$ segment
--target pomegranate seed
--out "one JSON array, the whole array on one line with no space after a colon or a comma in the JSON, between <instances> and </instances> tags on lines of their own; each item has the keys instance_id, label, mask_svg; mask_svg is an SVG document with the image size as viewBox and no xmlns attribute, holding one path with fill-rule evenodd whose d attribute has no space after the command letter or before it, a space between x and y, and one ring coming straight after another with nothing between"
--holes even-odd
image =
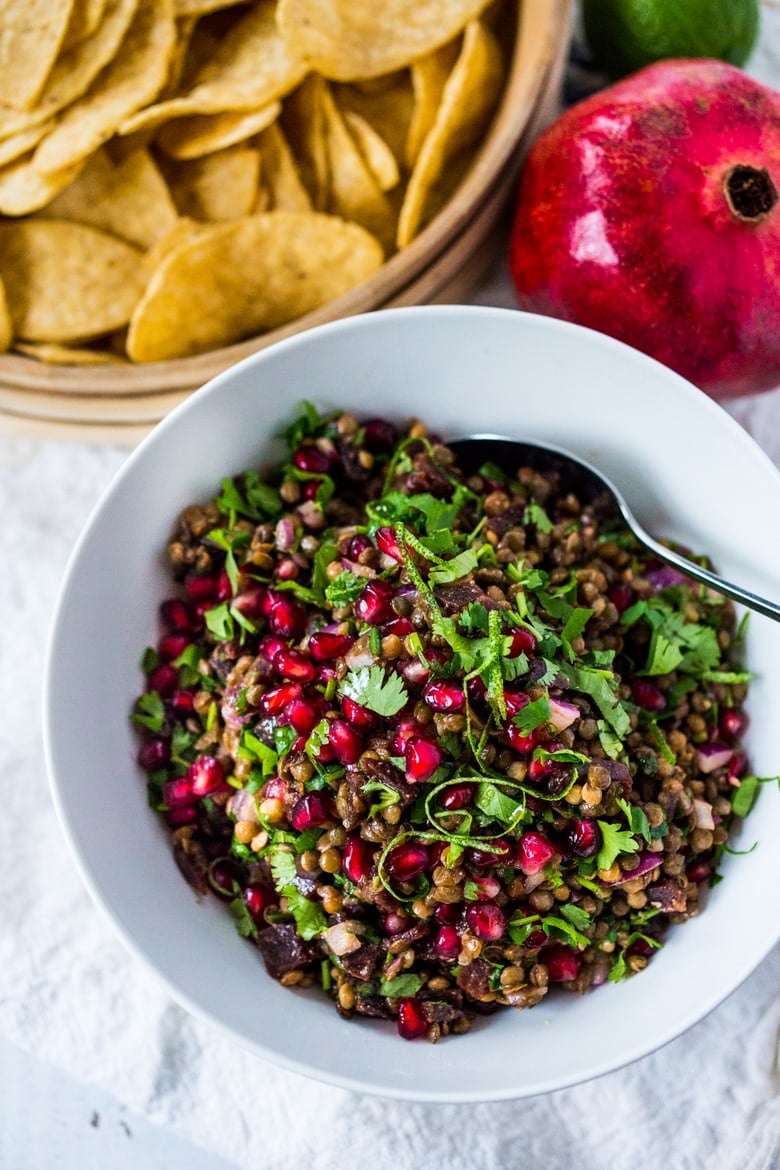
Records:
<instances>
[{"instance_id":1,"label":"pomegranate seed","mask_svg":"<svg viewBox=\"0 0 780 1170\"><path fill-rule=\"evenodd\" d=\"M193 713L195 709L194 704L194 693L192 690L181 689L174 691L170 701L170 705L173 712L177 715L182 717L186 717Z\"/></svg>"},{"instance_id":2,"label":"pomegranate seed","mask_svg":"<svg viewBox=\"0 0 780 1170\"><path fill-rule=\"evenodd\" d=\"M640 938L635 941L627 950L627 955L638 954L644 957L649 958L653 953L654 949L649 942Z\"/></svg>"},{"instance_id":3,"label":"pomegranate seed","mask_svg":"<svg viewBox=\"0 0 780 1170\"><path fill-rule=\"evenodd\" d=\"M470 847L467 851L468 859L472 865L478 868L486 868L494 865L511 864L511 846L507 841L499 839L485 842L483 846L479 848Z\"/></svg>"},{"instance_id":4,"label":"pomegranate seed","mask_svg":"<svg viewBox=\"0 0 780 1170\"><path fill-rule=\"evenodd\" d=\"M343 712L345 717L352 726L360 730L369 730L375 728L378 722L378 718L376 714L365 707L358 704L353 700L347 697L342 697L341 702Z\"/></svg>"},{"instance_id":5,"label":"pomegranate seed","mask_svg":"<svg viewBox=\"0 0 780 1170\"><path fill-rule=\"evenodd\" d=\"M537 929L530 932L525 941L525 947L529 949L538 949L542 947L547 943L548 939L545 931L541 929Z\"/></svg>"},{"instance_id":6,"label":"pomegranate seed","mask_svg":"<svg viewBox=\"0 0 780 1170\"><path fill-rule=\"evenodd\" d=\"M487 901L473 904L467 908L466 917L470 929L480 940L492 942L498 941L504 933L506 926L506 919L500 907L494 902Z\"/></svg>"},{"instance_id":7,"label":"pomegranate seed","mask_svg":"<svg viewBox=\"0 0 780 1170\"><path fill-rule=\"evenodd\" d=\"M277 776L269 778L265 785L263 793L265 798L284 800L289 792L289 782Z\"/></svg>"},{"instance_id":8,"label":"pomegranate seed","mask_svg":"<svg viewBox=\"0 0 780 1170\"><path fill-rule=\"evenodd\" d=\"M668 704L665 695L653 684L644 679L635 679L631 685L631 692L633 700L643 709L653 712L663 711Z\"/></svg>"},{"instance_id":9,"label":"pomegranate seed","mask_svg":"<svg viewBox=\"0 0 780 1170\"><path fill-rule=\"evenodd\" d=\"M465 705L465 698L462 688L453 681L441 679L433 679L426 684L423 694L424 700L429 707L438 712L456 712L462 710Z\"/></svg>"},{"instance_id":10,"label":"pomegranate seed","mask_svg":"<svg viewBox=\"0 0 780 1170\"><path fill-rule=\"evenodd\" d=\"M300 831L320 827L328 818L330 814L329 800L319 792L312 792L304 795L295 803L290 814L289 819L294 829Z\"/></svg>"},{"instance_id":11,"label":"pomegranate seed","mask_svg":"<svg viewBox=\"0 0 780 1170\"><path fill-rule=\"evenodd\" d=\"M216 599L219 603L232 597L233 591L231 583L226 570L222 569L219 574L216 591Z\"/></svg>"},{"instance_id":12,"label":"pomegranate seed","mask_svg":"<svg viewBox=\"0 0 780 1170\"><path fill-rule=\"evenodd\" d=\"M601 837L599 827L591 820L585 820L574 818L566 828L565 839L566 845L570 852L579 857L589 857L600 847Z\"/></svg>"},{"instance_id":13,"label":"pomegranate seed","mask_svg":"<svg viewBox=\"0 0 780 1170\"><path fill-rule=\"evenodd\" d=\"M264 615L265 605L268 592L262 585L242 592L235 597L232 604L243 616L252 621Z\"/></svg>"},{"instance_id":14,"label":"pomegranate seed","mask_svg":"<svg viewBox=\"0 0 780 1170\"><path fill-rule=\"evenodd\" d=\"M189 639L186 635L182 634L169 633L161 637L158 644L158 651L160 658L166 661L170 661L179 657L186 649L190 643Z\"/></svg>"},{"instance_id":15,"label":"pomegranate seed","mask_svg":"<svg viewBox=\"0 0 780 1170\"><path fill-rule=\"evenodd\" d=\"M618 583L609 588L607 595L609 599L618 611L618 614L622 614L631 605L633 598L633 589L626 583Z\"/></svg>"},{"instance_id":16,"label":"pomegranate seed","mask_svg":"<svg viewBox=\"0 0 780 1170\"><path fill-rule=\"evenodd\" d=\"M444 924L440 929L436 937L435 944L436 953L439 958L448 961L453 961L457 959L461 949L461 941L457 931L454 926Z\"/></svg>"},{"instance_id":17,"label":"pomegranate seed","mask_svg":"<svg viewBox=\"0 0 780 1170\"><path fill-rule=\"evenodd\" d=\"M303 698L296 698L287 704L279 721L289 725L301 736L308 736L320 720L321 716L320 711L315 703Z\"/></svg>"},{"instance_id":18,"label":"pomegranate seed","mask_svg":"<svg viewBox=\"0 0 780 1170\"><path fill-rule=\"evenodd\" d=\"M315 500L320 487L320 481L316 480L307 480L302 486L302 493L305 501L311 501Z\"/></svg>"},{"instance_id":19,"label":"pomegranate seed","mask_svg":"<svg viewBox=\"0 0 780 1170\"><path fill-rule=\"evenodd\" d=\"M395 755L405 755L408 742L412 737L421 736L423 732L423 728L412 719L402 719L398 724L395 730L392 747Z\"/></svg>"},{"instance_id":20,"label":"pomegranate seed","mask_svg":"<svg viewBox=\"0 0 780 1170\"><path fill-rule=\"evenodd\" d=\"M527 876L539 873L548 864L555 854L555 848L546 836L533 830L522 834L518 843L517 863L522 872Z\"/></svg>"},{"instance_id":21,"label":"pomegranate seed","mask_svg":"<svg viewBox=\"0 0 780 1170\"><path fill-rule=\"evenodd\" d=\"M497 878L490 876L479 876L471 879L478 889L477 900L480 901L495 898L500 891L501 885Z\"/></svg>"},{"instance_id":22,"label":"pomegranate seed","mask_svg":"<svg viewBox=\"0 0 780 1170\"><path fill-rule=\"evenodd\" d=\"M401 933L412 925L414 919L402 913L391 912L386 915L383 920L383 926L386 933L391 934L397 934Z\"/></svg>"},{"instance_id":23,"label":"pomegranate seed","mask_svg":"<svg viewBox=\"0 0 780 1170\"><path fill-rule=\"evenodd\" d=\"M329 470L330 460L327 454L312 444L300 448L294 453L292 461L296 468L304 472L316 474L324 474Z\"/></svg>"},{"instance_id":24,"label":"pomegranate seed","mask_svg":"<svg viewBox=\"0 0 780 1170\"><path fill-rule=\"evenodd\" d=\"M192 633L201 628L190 606L183 599L173 598L163 602L160 607L160 616L164 624L169 630L180 633Z\"/></svg>"},{"instance_id":25,"label":"pomegranate seed","mask_svg":"<svg viewBox=\"0 0 780 1170\"><path fill-rule=\"evenodd\" d=\"M197 811L194 805L187 805L176 808L172 808L167 811L166 816L166 821L169 826L173 828L177 828L194 822L197 817Z\"/></svg>"},{"instance_id":26,"label":"pomegranate seed","mask_svg":"<svg viewBox=\"0 0 780 1170\"><path fill-rule=\"evenodd\" d=\"M731 783L744 775L747 769L748 763L746 755L741 752L735 752L729 764L728 768L727 777Z\"/></svg>"},{"instance_id":27,"label":"pomegranate seed","mask_svg":"<svg viewBox=\"0 0 780 1170\"><path fill-rule=\"evenodd\" d=\"M297 639L303 636L308 619L307 611L303 605L293 598L276 594L268 615L270 627L273 633L285 639Z\"/></svg>"},{"instance_id":28,"label":"pomegranate seed","mask_svg":"<svg viewBox=\"0 0 780 1170\"><path fill-rule=\"evenodd\" d=\"M412 1040L426 1036L428 1024L423 1015L420 1001L412 997L405 997L398 1000L398 1010L397 1025L399 1034L403 1039Z\"/></svg>"},{"instance_id":29,"label":"pomegranate seed","mask_svg":"<svg viewBox=\"0 0 780 1170\"><path fill-rule=\"evenodd\" d=\"M357 619L372 625L379 625L391 619L394 615L391 604L394 593L393 586L381 579L370 580L354 603L354 612Z\"/></svg>"},{"instance_id":30,"label":"pomegranate seed","mask_svg":"<svg viewBox=\"0 0 780 1170\"><path fill-rule=\"evenodd\" d=\"M212 865L209 872L209 882L214 894L224 899L232 899L235 894L235 888L239 883L239 870L230 860L219 860Z\"/></svg>"},{"instance_id":31,"label":"pomegranate seed","mask_svg":"<svg viewBox=\"0 0 780 1170\"><path fill-rule=\"evenodd\" d=\"M561 765L553 760L544 760L540 758L532 758L528 765L528 777L531 781L536 782L561 772ZM546 751L552 753L564 749L564 744L558 740L548 740L544 746Z\"/></svg>"},{"instance_id":32,"label":"pomegranate seed","mask_svg":"<svg viewBox=\"0 0 780 1170\"><path fill-rule=\"evenodd\" d=\"M309 650L315 660L321 662L337 658L345 655L354 642L354 638L350 636L326 631L319 631L312 634L309 640Z\"/></svg>"},{"instance_id":33,"label":"pomegranate seed","mask_svg":"<svg viewBox=\"0 0 780 1170\"><path fill-rule=\"evenodd\" d=\"M272 663L276 671L285 678L301 683L307 683L314 680L316 673L316 668L308 657L301 650L284 648L275 654Z\"/></svg>"},{"instance_id":34,"label":"pomegranate seed","mask_svg":"<svg viewBox=\"0 0 780 1170\"><path fill-rule=\"evenodd\" d=\"M365 879L370 875L373 865L375 852L367 842L357 834L351 834L347 838L342 854L342 868L345 875L349 880L356 884Z\"/></svg>"},{"instance_id":35,"label":"pomegranate seed","mask_svg":"<svg viewBox=\"0 0 780 1170\"><path fill-rule=\"evenodd\" d=\"M225 780L225 776L223 766L217 758L212 756L201 756L190 765L187 776L190 781L193 793L200 798L222 786Z\"/></svg>"},{"instance_id":36,"label":"pomegranate seed","mask_svg":"<svg viewBox=\"0 0 780 1170\"><path fill-rule=\"evenodd\" d=\"M164 781L162 788L162 794L164 803L173 809L192 804L199 798L193 793L191 780L188 774L186 776Z\"/></svg>"},{"instance_id":37,"label":"pomegranate seed","mask_svg":"<svg viewBox=\"0 0 780 1170\"><path fill-rule=\"evenodd\" d=\"M357 534L350 540L347 551L348 558L353 561L358 561L363 554L369 550L373 551L374 547L369 537L365 534Z\"/></svg>"},{"instance_id":38,"label":"pomegranate seed","mask_svg":"<svg viewBox=\"0 0 780 1170\"><path fill-rule=\"evenodd\" d=\"M337 719L330 726L328 737L331 746L339 763L345 765L355 764L361 756L363 749L363 741L358 732L345 720Z\"/></svg>"},{"instance_id":39,"label":"pomegranate seed","mask_svg":"<svg viewBox=\"0 0 780 1170\"><path fill-rule=\"evenodd\" d=\"M745 713L734 708L721 708L718 718L718 727L720 735L725 739L734 740L741 736L744 732L747 726L747 717Z\"/></svg>"},{"instance_id":40,"label":"pomegranate seed","mask_svg":"<svg viewBox=\"0 0 780 1170\"><path fill-rule=\"evenodd\" d=\"M177 687L178 679L178 669L169 663L159 665L148 674L148 686L150 691L155 691L162 697L166 697L172 694Z\"/></svg>"},{"instance_id":41,"label":"pomegranate seed","mask_svg":"<svg viewBox=\"0 0 780 1170\"><path fill-rule=\"evenodd\" d=\"M376 545L380 552L399 563L403 563L403 555L397 540L394 529L389 526L378 528L375 535Z\"/></svg>"},{"instance_id":42,"label":"pomegranate seed","mask_svg":"<svg viewBox=\"0 0 780 1170\"><path fill-rule=\"evenodd\" d=\"M274 655L281 650L286 648L286 644L281 638L271 635L267 635L260 640L258 647L258 654L270 664L272 663Z\"/></svg>"},{"instance_id":43,"label":"pomegranate seed","mask_svg":"<svg viewBox=\"0 0 780 1170\"><path fill-rule=\"evenodd\" d=\"M412 783L422 783L430 779L442 762L442 753L440 748L435 744L418 736L412 736L408 741L406 747L406 776L408 781Z\"/></svg>"},{"instance_id":44,"label":"pomegranate seed","mask_svg":"<svg viewBox=\"0 0 780 1170\"><path fill-rule=\"evenodd\" d=\"M478 675L468 681L468 690L472 700L476 701L485 700L487 693L487 689L483 680Z\"/></svg>"},{"instance_id":45,"label":"pomegranate seed","mask_svg":"<svg viewBox=\"0 0 780 1170\"><path fill-rule=\"evenodd\" d=\"M392 619L385 623L382 628L383 635L395 635L403 639L415 631L414 623L408 618L400 616Z\"/></svg>"},{"instance_id":46,"label":"pomegranate seed","mask_svg":"<svg viewBox=\"0 0 780 1170\"><path fill-rule=\"evenodd\" d=\"M215 598L217 589L217 580L215 576L211 575L200 575L188 574L184 582L186 591L189 597L195 601L200 601L209 600Z\"/></svg>"},{"instance_id":47,"label":"pomegranate seed","mask_svg":"<svg viewBox=\"0 0 780 1170\"><path fill-rule=\"evenodd\" d=\"M259 705L262 712L268 715L277 715L284 711L288 704L302 696L302 688L298 682L284 684L266 692L262 697Z\"/></svg>"},{"instance_id":48,"label":"pomegranate seed","mask_svg":"<svg viewBox=\"0 0 780 1170\"><path fill-rule=\"evenodd\" d=\"M281 581L296 580L300 574L300 567L294 559L288 557L278 563L276 569L276 578Z\"/></svg>"},{"instance_id":49,"label":"pomegranate seed","mask_svg":"<svg viewBox=\"0 0 780 1170\"><path fill-rule=\"evenodd\" d=\"M167 765L170 759L170 744L168 740L160 738L155 738L148 741L143 745L138 754L138 762L143 769L150 772L159 770Z\"/></svg>"},{"instance_id":50,"label":"pomegranate seed","mask_svg":"<svg viewBox=\"0 0 780 1170\"><path fill-rule=\"evenodd\" d=\"M506 707L508 720L513 718L530 703L530 696L524 692L518 691L504 690L504 699Z\"/></svg>"},{"instance_id":51,"label":"pomegranate seed","mask_svg":"<svg viewBox=\"0 0 780 1170\"><path fill-rule=\"evenodd\" d=\"M513 631L511 635L511 641L507 657L512 658L518 657L523 653L532 655L536 649L537 641L535 637L530 631L521 628Z\"/></svg>"},{"instance_id":52,"label":"pomegranate seed","mask_svg":"<svg viewBox=\"0 0 780 1170\"><path fill-rule=\"evenodd\" d=\"M363 446L371 452L387 451L395 445L397 438L397 432L395 427L387 421L380 419L371 419L364 424Z\"/></svg>"},{"instance_id":53,"label":"pomegranate seed","mask_svg":"<svg viewBox=\"0 0 780 1170\"><path fill-rule=\"evenodd\" d=\"M443 791L439 799L442 806L450 811L458 810L469 804L473 795L473 786L469 783L465 782L458 784L454 784Z\"/></svg>"},{"instance_id":54,"label":"pomegranate seed","mask_svg":"<svg viewBox=\"0 0 780 1170\"><path fill-rule=\"evenodd\" d=\"M434 918L437 923L444 924L451 924L456 923L460 915L461 908L455 904L450 904L442 903L437 905L434 911Z\"/></svg>"},{"instance_id":55,"label":"pomegranate seed","mask_svg":"<svg viewBox=\"0 0 780 1170\"><path fill-rule=\"evenodd\" d=\"M565 982L575 979L580 969L581 961L577 953L569 948L562 945L556 944L547 948L541 958L547 968L549 980L553 982Z\"/></svg>"},{"instance_id":56,"label":"pomegranate seed","mask_svg":"<svg viewBox=\"0 0 780 1170\"><path fill-rule=\"evenodd\" d=\"M263 920L265 910L278 904L278 896L273 888L259 883L252 883L244 888L242 892L242 898L252 918L257 921Z\"/></svg>"},{"instance_id":57,"label":"pomegranate seed","mask_svg":"<svg viewBox=\"0 0 780 1170\"><path fill-rule=\"evenodd\" d=\"M519 727L512 723L508 723L504 729L503 740L506 744L518 753L526 755L533 750L536 741L533 734L527 735L522 732Z\"/></svg>"},{"instance_id":58,"label":"pomegranate seed","mask_svg":"<svg viewBox=\"0 0 780 1170\"><path fill-rule=\"evenodd\" d=\"M402 882L409 881L420 874L429 866L429 855L425 846L408 843L404 843L390 850L386 859L386 868L391 877Z\"/></svg>"},{"instance_id":59,"label":"pomegranate seed","mask_svg":"<svg viewBox=\"0 0 780 1170\"><path fill-rule=\"evenodd\" d=\"M711 867L706 861L694 861L686 871L688 879L693 882L700 882L708 879L711 875Z\"/></svg>"}]
</instances>

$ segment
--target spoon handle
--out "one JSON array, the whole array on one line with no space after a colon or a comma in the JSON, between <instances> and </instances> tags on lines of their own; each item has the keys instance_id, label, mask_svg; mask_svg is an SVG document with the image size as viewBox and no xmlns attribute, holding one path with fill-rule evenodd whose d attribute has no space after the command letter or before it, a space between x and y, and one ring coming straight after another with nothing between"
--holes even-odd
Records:
<instances>
[{"instance_id":1,"label":"spoon handle","mask_svg":"<svg viewBox=\"0 0 780 1170\"><path fill-rule=\"evenodd\" d=\"M627 516L624 512L624 517L640 541L660 559L681 571L687 576L703 584L759 613L776 621L780 621L780 605L758 595L744 588L727 581L713 572L703 568L687 558L663 545L644 530L633 516Z\"/></svg>"}]
</instances>

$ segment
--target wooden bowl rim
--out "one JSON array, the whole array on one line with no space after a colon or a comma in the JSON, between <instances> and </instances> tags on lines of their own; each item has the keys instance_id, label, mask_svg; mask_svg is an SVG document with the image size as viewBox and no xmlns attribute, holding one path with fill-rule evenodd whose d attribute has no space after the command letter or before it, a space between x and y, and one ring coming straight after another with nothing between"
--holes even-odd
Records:
<instances>
[{"instance_id":1,"label":"wooden bowl rim","mask_svg":"<svg viewBox=\"0 0 780 1170\"><path fill-rule=\"evenodd\" d=\"M340 297L282 327L232 345L189 357L150 363L110 363L103 366L59 366L11 353L0 356L0 380L7 386L22 389L101 394L144 394L190 388L201 384L244 357L299 332L331 320L371 310L387 302L444 251L477 211L480 200L511 162L512 155L545 89L546 80L570 27L573 0L522 0L518 10L517 29L507 83L496 115L484 143L457 192L411 244L387 260L372 277Z\"/></svg>"}]
</instances>

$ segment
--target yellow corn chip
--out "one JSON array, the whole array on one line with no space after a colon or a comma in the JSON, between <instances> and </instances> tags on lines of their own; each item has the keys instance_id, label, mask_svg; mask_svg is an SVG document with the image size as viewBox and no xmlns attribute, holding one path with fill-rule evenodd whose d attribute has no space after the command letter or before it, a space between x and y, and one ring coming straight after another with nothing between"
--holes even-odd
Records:
<instances>
[{"instance_id":1,"label":"yellow corn chip","mask_svg":"<svg viewBox=\"0 0 780 1170\"><path fill-rule=\"evenodd\" d=\"M98 150L74 181L43 210L44 217L79 222L103 229L143 249L148 249L177 223L177 212L167 186L148 151L141 149L114 163L106 150Z\"/></svg>"},{"instance_id":2,"label":"yellow corn chip","mask_svg":"<svg viewBox=\"0 0 780 1170\"><path fill-rule=\"evenodd\" d=\"M280 126L275 123L262 134L260 142L263 187L258 191L254 209L256 213L269 209L304 212L312 209L311 198L303 183L288 143Z\"/></svg>"},{"instance_id":3,"label":"yellow corn chip","mask_svg":"<svg viewBox=\"0 0 780 1170\"><path fill-rule=\"evenodd\" d=\"M175 223L165 234L161 236L144 256L144 263L146 271L150 275L154 272L165 256L186 242L190 242L207 229L207 225L186 217L181 217Z\"/></svg>"},{"instance_id":4,"label":"yellow corn chip","mask_svg":"<svg viewBox=\"0 0 780 1170\"><path fill-rule=\"evenodd\" d=\"M72 9L62 48L66 50L80 43L95 32L103 19L107 6L107 0L75 0Z\"/></svg>"},{"instance_id":5,"label":"yellow corn chip","mask_svg":"<svg viewBox=\"0 0 780 1170\"><path fill-rule=\"evenodd\" d=\"M110 0L106 16L94 34L58 57L35 107L24 112L0 106L0 138L5 138L44 122L81 96L89 87L102 69L114 58L134 16L139 0Z\"/></svg>"},{"instance_id":6,"label":"yellow corn chip","mask_svg":"<svg viewBox=\"0 0 780 1170\"><path fill-rule=\"evenodd\" d=\"M176 17L198 17L236 4L237 0L174 0Z\"/></svg>"},{"instance_id":7,"label":"yellow corn chip","mask_svg":"<svg viewBox=\"0 0 780 1170\"><path fill-rule=\"evenodd\" d=\"M33 166L33 154L28 154L0 169L0 214L17 217L39 210L45 206L77 177L83 165L82 161L55 174L43 175Z\"/></svg>"},{"instance_id":8,"label":"yellow corn chip","mask_svg":"<svg viewBox=\"0 0 780 1170\"><path fill-rule=\"evenodd\" d=\"M305 186L312 198L316 210L325 210L329 201L330 185L329 161L326 138L323 94L326 86L322 79L312 73L284 104L282 120L282 127L293 152Z\"/></svg>"},{"instance_id":9,"label":"yellow corn chip","mask_svg":"<svg viewBox=\"0 0 780 1170\"><path fill-rule=\"evenodd\" d=\"M409 166L413 168L423 142L433 125L442 100L445 84L452 71L459 52L459 44L455 40L412 63L411 74L415 102L413 114L409 127L406 145L406 159Z\"/></svg>"},{"instance_id":10,"label":"yellow corn chip","mask_svg":"<svg viewBox=\"0 0 780 1170\"><path fill-rule=\"evenodd\" d=\"M0 279L0 352L6 352L10 346L13 335L13 327L6 296L5 287Z\"/></svg>"},{"instance_id":11,"label":"yellow corn chip","mask_svg":"<svg viewBox=\"0 0 780 1170\"><path fill-rule=\"evenodd\" d=\"M272 102L259 110L230 112L220 114L196 115L171 121L158 135L157 144L163 152L176 159L196 159L247 140L276 121L282 108L279 102Z\"/></svg>"},{"instance_id":12,"label":"yellow corn chip","mask_svg":"<svg viewBox=\"0 0 780 1170\"><path fill-rule=\"evenodd\" d=\"M344 114L344 119L368 167L381 190L386 191L395 187L400 182L400 174L397 160L387 144L366 120L354 112L347 110Z\"/></svg>"},{"instance_id":13,"label":"yellow corn chip","mask_svg":"<svg viewBox=\"0 0 780 1170\"><path fill-rule=\"evenodd\" d=\"M56 125L53 120L18 133L0 141L0 166L6 165L31 151Z\"/></svg>"},{"instance_id":14,"label":"yellow corn chip","mask_svg":"<svg viewBox=\"0 0 780 1170\"><path fill-rule=\"evenodd\" d=\"M382 0L278 0L278 22L292 49L308 58L311 68L328 78L345 81L375 77L403 67L452 39L487 6L490 0Z\"/></svg>"},{"instance_id":15,"label":"yellow corn chip","mask_svg":"<svg viewBox=\"0 0 780 1170\"><path fill-rule=\"evenodd\" d=\"M260 171L260 150L241 147L231 147L192 161L172 163L167 166L166 171L175 203L182 215L211 222L229 221L248 216L253 210L257 194Z\"/></svg>"},{"instance_id":16,"label":"yellow corn chip","mask_svg":"<svg viewBox=\"0 0 780 1170\"><path fill-rule=\"evenodd\" d=\"M212 56L199 70L194 80L194 86L188 94L151 106L126 120L120 128L120 133L127 134L142 129L150 129L172 119L191 115L243 110L258 110L288 93L303 79L308 67L301 56L292 52L276 26L274 0L260 0L256 5L231 27Z\"/></svg>"},{"instance_id":17,"label":"yellow corn chip","mask_svg":"<svg viewBox=\"0 0 780 1170\"><path fill-rule=\"evenodd\" d=\"M29 220L13 224L0 224L0 274L5 285L15 334L25 340L59 342L84 340L117 329L127 321L143 290L145 276L139 251L109 235L93 228L62 221Z\"/></svg>"},{"instance_id":18,"label":"yellow corn chip","mask_svg":"<svg viewBox=\"0 0 780 1170\"><path fill-rule=\"evenodd\" d=\"M396 159L400 162L404 160L408 130L413 113L414 99L408 70L394 76L395 80L391 88L386 90L366 92L363 87L356 84L341 84L333 87L335 96L340 108L345 111L351 111L363 118L387 144Z\"/></svg>"},{"instance_id":19,"label":"yellow corn chip","mask_svg":"<svg viewBox=\"0 0 780 1170\"><path fill-rule=\"evenodd\" d=\"M39 97L51 72L65 37L74 0L0 0L0 103L22 110L30 108Z\"/></svg>"},{"instance_id":20,"label":"yellow corn chip","mask_svg":"<svg viewBox=\"0 0 780 1170\"><path fill-rule=\"evenodd\" d=\"M434 198L436 185L445 179L449 161L475 142L486 124L498 98L503 81L504 65L499 45L493 34L481 22L472 22L466 29L462 48L455 66L445 85L441 103L433 125L423 143L406 191L398 222L397 243L399 248L410 243L426 219L427 204Z\"/></svg>"},{"instance_id":21,"label":"yellow corn chip","mask_svg":"<svg viewBox=\"0 0 780 1170\"><path fill-rule=\"evenodd\" d=\"M14 343L14 350L43 362L60 365L98 365L112 363L117 363L120 359L115 355L103 350L67 346L56 343L47 343L23 342Z\"/></svg>"},{"instance_id":22,"label":"yellow corn chip","mask_svg":"<svg viewBox=\"0 0 780 1170\"><path fill-rule=\"evenodd\" d=\"M77 161L85 158L111 137L122 120L155 97L165 83L175 41L175 27L171 0L141 0L134 20L116 58L102 73L84 97L73 104L61 117L56 128L38 147L34 156L34 166L44 173L55 173Z\"/></svg>"},{"instance_id":23,"label":"yellow corn chip","mask_svg":"<svg viewBox=\"0 0 780 1170\"><path fill-rule=\"evenodd\" d=\"M330 177L329 211L361 225L377 237L386 249L393 244L394 218L390 207L350 133L327 85L323 83L322 98Z\"/></svg>"},{"instance_id":24,"label":"yellow corn chip","mask_svg":"<svg viewBox=\"0 0 780 1170\"><path fill-rule=\"evenodd\" d=\"M383 262L380 244L360 227L328 216L277 211L205 229L200 236L167 254L151 279L143 297L132 316L127 343L128 354L134 361L153 361L202 352L281 325L298 317L337 297L368 277Z\"/></svg>"}]
</instances>

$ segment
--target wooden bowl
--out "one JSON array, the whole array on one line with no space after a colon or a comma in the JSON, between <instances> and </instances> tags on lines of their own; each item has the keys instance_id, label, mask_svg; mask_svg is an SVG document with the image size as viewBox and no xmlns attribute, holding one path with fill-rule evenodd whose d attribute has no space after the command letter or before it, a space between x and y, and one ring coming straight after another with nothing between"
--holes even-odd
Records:
<instances>
[{"instance_id":1,"label":"wooden bowl","mask_svg":"<svg viewBox=\"0 0 780 1170\"><path fill-rule=\"evenodd\" d=\"M343 296L285 326L241 342L196 356L146 364L119 363L93 366L49 365L14 353L0 355L0 423L14 431L51 436L60 428L62 438L134 443L188 393L239 360L286 337L328 321L376 309L433 302L450 303L463 299L493 258L497 224L513 188L522 157L536 134L557 112L572 23L573 0L521 0L507 85L489 132L463 182L447 204L411 244L390 258L372 277Z\"/></svg>"}]
</instances>

